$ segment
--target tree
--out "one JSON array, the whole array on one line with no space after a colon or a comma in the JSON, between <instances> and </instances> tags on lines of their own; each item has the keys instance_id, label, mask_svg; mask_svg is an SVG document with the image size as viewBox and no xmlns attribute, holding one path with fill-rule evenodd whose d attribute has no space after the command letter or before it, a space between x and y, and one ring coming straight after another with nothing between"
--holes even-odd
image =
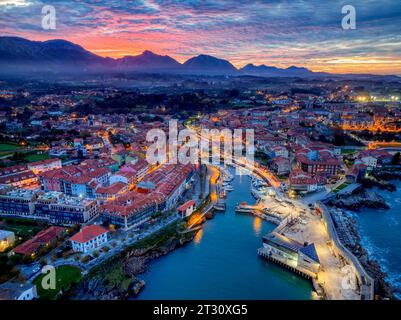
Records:
<instances>
[{"instance_id":1,"label":"tree","mask_svg":"<svg viewBox=\"0 0 401 320\"><path fill-rule=\"evenodd\" d=\"M91 256L88 255L84 256L81 260L81 262L86 264L86 263L90 261L90 257Z\"/></svg>"},{"instance_id":2,"label":"tree","mask_svg":"<svg viewBox=\"0 0 401 320\"><path fill-rule=\"evenodd\" d=\"M27 281L26 280L25 276L21 273L18 274L18 279L19 283L23 284Z\"/></svg>"},{"instance_id":3,"label":"tree","mask_svg":"<svg viewBox=\"0 0 401 320\"><path fill-rule=\"evenodd\" d=\"M40 260L40 264L42 267L46 265L47 265L47 259L44 257L43 256Z\"/></svg>"},{"instance_id":4,"label":"tree","mask_svg":"<svg viewBox=\"0 0 401 320\"><path fill-rule=\"evenodd\" d=\"M399 165L401 162L401 153L399 152L398 152L395 154L394 155L392 159L392 164L395 165Z\"/></svg>"}]
</instances>

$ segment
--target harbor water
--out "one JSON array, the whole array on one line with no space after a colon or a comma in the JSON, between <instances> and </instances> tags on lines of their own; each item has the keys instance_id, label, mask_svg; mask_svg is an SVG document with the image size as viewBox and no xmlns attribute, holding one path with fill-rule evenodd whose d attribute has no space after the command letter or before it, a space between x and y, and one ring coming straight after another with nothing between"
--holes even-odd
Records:
<instances>
[{"instance_id":1,"label":"harbor water","mask_svg":"<svg viewBox=\"0 0 401 320\"><path fill-rule=\"evenodd\" d=\"M261 237L275 228L273 224L263 221L259 218L248 215L236 214L234 210L236 205L243 201L254 204L255 200L250 193L250 176L236 176L232 182L234 190L227 193L227 208L225 213L217 213L212 220L208 220L192 242L150 263L149 270L140 276L147 283L137 299L290 299L304 300L312 298L312 284L307 280L264 260L257 255L257 250L262 244Z\"/></svg>"}]
</instances>

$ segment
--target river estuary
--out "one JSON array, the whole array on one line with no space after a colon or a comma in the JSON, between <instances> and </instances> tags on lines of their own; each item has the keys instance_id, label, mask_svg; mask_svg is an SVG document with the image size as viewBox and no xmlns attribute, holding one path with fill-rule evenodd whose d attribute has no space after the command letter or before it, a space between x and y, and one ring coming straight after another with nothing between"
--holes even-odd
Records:
<instances>
[{"instance_id":1,"label":"river estuary","mask_svg":"<svg viewBox=\"0 0 401 320\"><path fill-rule=\"evenodd\" d=\"M146 285L136 299L292 299L303 300L312 298L312 286L310 282L280 267L267 262L257 256L257 249L262 245L261 237L276 227L272 224L251 216L236 214L234 210L237 203L244 201L251 203L255 202L250 192L250 177L236 175L232 183L235 190L227 194L227 209L225 213L217 213L212 220L208 220L192 242L154 261L150 265L149 271L140 276L146 281Z\"/></svg>"}]
</instances>

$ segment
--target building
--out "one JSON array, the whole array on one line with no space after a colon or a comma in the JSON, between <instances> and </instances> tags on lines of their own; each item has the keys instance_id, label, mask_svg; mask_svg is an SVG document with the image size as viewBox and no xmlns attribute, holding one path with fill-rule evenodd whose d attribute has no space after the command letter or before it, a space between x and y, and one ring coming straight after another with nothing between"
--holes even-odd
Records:
<instances>
[{"instance_id":1,"label":"building","mask_svg":"<svg viewBox=\"0 0 401 320\"><path fill-rule=\"evenodd\" d=\"M372 156L364 156L366 157L362 157L361 160L364 164L370 168L376 168L378 163L378 159Z\"/></svg>"},{"instance_id":2,"label":"building","mask_svg":"<svg viewBox=\"0 0 401 320\"><path fill-rule=\"evenodd\" d=\"M288 268L292 269L294 271L309 277L316 278L320 268L320 261L316 251L315 245L306 243L305 244L301 244L295 241L275 232L271 232L263 237L263 247L259 251L260 255L270 260L283 265Z\"/></svg>"},{"instance_id":3,"label":"building","mask_svg":"<svg viewBox=\"0 0 401 320\"><path fill-rule=\"evenodd\" d=\"M182 218L188 217L189 216L194 212L195 208L195 202L194 200L190 200L185 203L177 208L178 215Z\"/></svg>"},{"instance_id":4,"label":"building","mask_svg":"<svg viewBox=\"0 0 401 320\"><path fill-rule=\"evenodd\" d=\"M35 174L39 174L48 171L61 168L62 167L62 163L60 159L46 159L46 160L34 162L27 165L28 169L32 171Z\"/></svg>"},{"instance_id":5,"label":"building","mask_svg":"<svg viewBox=\"0 0 401 320\"><path fill-rule=\"evenodd\" d=\"M141 159L140 159L134 164L128 164L124 165L121 169L122 172L130 172L134 174L134 181L135 183L140 181L148 174L149 170L149 165L145 160Z\"/></svg>"},{"instance_id":6,"label":"building","mask_svg":"<svg viewBox=\"0 0 401 320\"><path fill-rule=\"evenodd\" d=\"M72 225L78 223L86 223L92 220L98 216L98 205L96 200L65 196L63 193L57 192L48 192L38 196L38 197L34 204L34 208L35 216L47 218L51 223Z\"/></svg>"},{"instance_id":7,"label":"building","mask_svg":"<svg viewBox=\"0 0 401 320\"><path fill-rule=\"evenodd\" d=\"M14 282L7 282L1 285L0 286L0 300L32 300L39 297L38 296L36 286L37 285L26 283L27 284L22 284Z\"/></svg>"},{"instance_id":8,"label":"building","mask_svg":"<svg viewBox=\"0 0 401 320\"><path fill-rule=\"evenodd\" d=\"M91 225L89 226L84 226L80 231L70 238L72 248L74 252L81 252L86 253L101 246L108 241L108 230L100 226L96 225Z\"/></svg>"},{"instance_id":9,"label":"building","mask_svg":"<svg viewBox=\"0 0 401 320\"><path fill-rule=\"evenodd\" d=\"M319 185L324 183L323 179L304 172L300 170L293 170L290 175L289 180L289 186L291 190L299 192L307 192L305 193L317 191L319 187Z\"/></svg>"},{"instance_id":10,"label":"building","mask_svg":"<svg viewBox=\"0 0 401 320\"><path fill-rule=\"evenodd\" d=\"M77 139L74 139L74 144L75 154L78 158L82 158L87 156L87 149L84 143L83 139L79 138L75 138Z\"/></svg>"},{"instance_id":11,"label":"building","mask_svg":"<svg viewBox=\"0 0 401 320\"><path fill-rule=\"evenodd\" d=\"M11 246L14 245L15 241L15 236L14 232L4 230L0 230L0 252L2 252Z\"/></svg>"},{"instance_id":12,"label":"building","mask_svg":"<svg viewBox=\"0 0 401 320\"><path fill-rule=\"evenodd\" d=\"M273 147L271 150L274 154L275 157L280 157L287 158L289 157L289 153L286 147L282 146L275 146L277 147Z\"/></svg>"},{"instance_id":13,"label":"building","mask_svg":"<svg viewBox=\"0 0 401 320\"><path fill-rule=\"evenodd\" d=\"M379 166L391 164L392 160L392 156L388 151L379 149L375 149L373 150L365 150L361 152L360 153L360 158L368 167L373 168Z\"/></svg>"},{"instance_id":14,"label":"building","mask_svg":"<svg viewBox=\"0 0 401 320\"><path fill-rule=\"evenodd\" d=\"M367 171L368 166L366 164L359 160L357 160L350 168L346 174L346 176L347 182L351 183L355 183L357 182L365 176Z\"/></svg>"},{"instance_id":15,"label":"building","mask_svg":"<svg viewBox=\"0 0 401 320\"><path fill-rule=\"evenodd\" d=\"M100 186L109 186L111 171L107 166L97 166L86 164L81 164L79 165L72 165L46 172L40 175L40 179L43 191L60 191L70 196L90 198L96 198L96 189Z\"/></svg>"},{"instance_id":16,"label":"building","mask_svg":"<svg viewBox=\"0 0 401 320\"><path fill-rule=\"evenodd\" d=\"M106 187L99 187L96 191L96 199L101 200L112 200L116 198L116 197L129 191L129 185L123 182L116 182Z\"/></svg>"},{"instance_id":17,"label":"building","mask_svg":"<svg viewBox=\"0 0 401 320\"><path fill-rule=\"evenodd\" d=\"M37 176L30 170L24 165L16 166L0 169L0 185L14 187L20 187L20 188L33 186L38 184L39 180Z\"/></svg>"},{"instance_id":18,"label":"building","mask_svg":"<svg viewBox=\"0 0 401 320\"><path fill-rule=\"evenodd\" d=\"M13 252L21 255L34 257L38 252L41 247L46 246L51 244L51 242L55 241L61 237L64 233L65 229L62 227L54 226L53 226L41 231L36 235L32 238L14 248Z\"/></svg>"},{"instance_id":19,"label":"building","mask_svg":"<svg viewBox=\"0 0 401 320\"><path fill-rule=\"evenodd\" d=\"M299 166L303 171L312 174L318 174L330 176L338 174L340 167L341 163L334 155L331 151L326 149L320 150L314 150L307 148L303 148L296 153L296 159Z\"/></svg>"},{"instance_id":20,"label":"building","mask_svg":"<svg viewBox=\"0 0 401 320\"><path fill-rule=\"evenodd\" d=\"M191 164L185 165L164 165L142 179L135 190L119 196L114 200L106 203L100 206L101 216L103 221L127 229L141 225L151 219L154 214L172 209L179 201L185 191L193 173L194 168Z\"/></svg>"},{"instance_id":21,"label":"building","mask_svg":"<svg viewBox=\"0 0 401 320\"><path fill-rule=\"evenodd\" d=\"M34 202L37 198L38 194L37 192L31 190L21 189L12 189L10 190L2 190L0 193L0 213L1 215L30 217L34 217L34 210L35 212Z\"/></svg>"},{"instance_id":22,"label":"building","mask_svg":"<svg viewBox=\"0 0 401 320\"><path fill-rule=\"evenodd\" d=\"M289 159L284 157L278 156L279 157L275 157L272 161L271 167L274 172L281 176L289 174L291 170L291 167Z\"/></svg>"}]
</instances>

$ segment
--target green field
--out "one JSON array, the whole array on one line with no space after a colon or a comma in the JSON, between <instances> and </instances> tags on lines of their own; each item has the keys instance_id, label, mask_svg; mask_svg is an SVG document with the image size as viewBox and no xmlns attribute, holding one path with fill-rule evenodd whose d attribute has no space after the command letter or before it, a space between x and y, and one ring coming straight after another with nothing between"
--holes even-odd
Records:
<instances>
[{"instance_id":1,"label":"green field","mask_svg":"<svg viewBox=\"0 0 401 320\"><path fill-rule=\"evenodd\" d=\"M349 185L351 184L348 182L344 182L344 183L337 187L334 191L334 193L337 193L344 189Z\"/></svg>"},{"instance_id":2,"label":"green field","mask_svg":"<svg viewBox=\"0 0 401 320\"><path fill-rule=\"evenodd\" d=\"M39 224L35 222L29 220L9 218L0 219L3 222L2 227L3 228L10 231L14 232L16 236L21 237L23 241L24 241L31 238L44 228L43 224Z\"/></svg>"},{"instance_id":3,"label":"green field","mask_svg":"<svg viewBox=\"0 0 401 320\"><path fill-rule=\"evenodd\" d=\"M358 151L354 149L342 149L341 152L343 155L352 154Z\"/></svg>"},{"instance_id":4,"label":"green field","mask_svg":"<svg viewBox=\"0 0 401 320\"><path fill-rule=\"evenodd\" d=\"M36 286L38 294L41 299L50 300L56 298L57 294L59 293L61 289L64 291L68 290L72 283L78 283L82 276L81 271L78 267L70 266L61 266L56 269L56 289L52 290L53 289L44 290L41 283L43 278L46 275L41 275L33 281Z\"/></svg>"},{"instance_id":5,"label":"green field","mask_svg":"<svg viewBox=\"0 0 401 320\"><path fill-rule=\"evenodd\" d=\"M30 154L25 157L25 160L29 162L33 162L45 160L50 158L50 157L48 153L45 153L41 154Z\"/></svg>"},{"instance_id":6,"label":"green field","mask_svg":"<svg viewBox=\"0 0 401 320\"><path fill-rule=\"evenodd\" d=\"M0 152L11 152L20 149L20 146L18 144L12 143L0 143Z\"/></svg>"}]
</instances>

